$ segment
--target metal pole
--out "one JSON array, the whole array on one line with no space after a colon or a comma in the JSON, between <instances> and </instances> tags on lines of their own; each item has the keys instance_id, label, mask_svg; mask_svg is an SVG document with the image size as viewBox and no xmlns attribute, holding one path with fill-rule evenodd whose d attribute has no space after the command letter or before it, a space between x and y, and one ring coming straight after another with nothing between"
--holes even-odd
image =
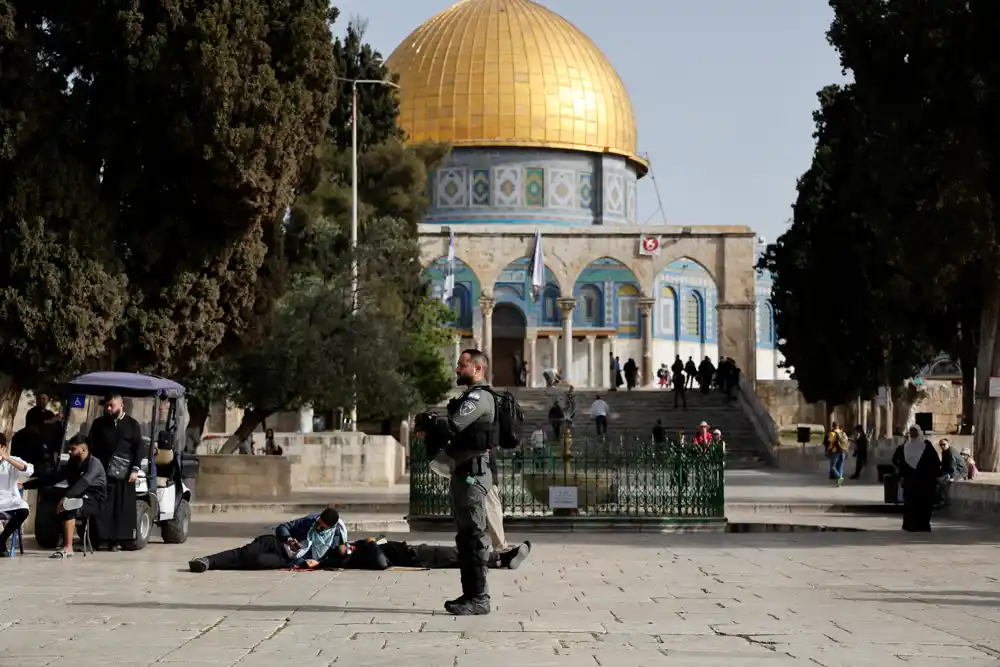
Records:
<instances>
[{"instance_id":1,"label":"metal pole","mask_svg":"<svg viewBox=\"0 0 1000 667\"><path fill-rule=\"evenodd\" d=\"M357 253L358 248L358 167L357 128L357 83L352 81L352 198L351 221L351 249L352 253L351 264L352 282L351 286L352 292L352 314L356 314L358 309L359 269ZM356 390L350 411L351 431L357 431L357 413ZM352 386L357 380L356 375L352 382Z\"/></svg>"}]
</instances>

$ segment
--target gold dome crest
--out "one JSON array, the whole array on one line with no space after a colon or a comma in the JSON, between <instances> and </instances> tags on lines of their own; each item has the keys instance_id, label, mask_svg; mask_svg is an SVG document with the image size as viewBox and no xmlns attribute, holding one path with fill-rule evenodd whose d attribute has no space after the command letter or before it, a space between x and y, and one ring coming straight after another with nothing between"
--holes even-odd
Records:
<instances>
[{"instance_id":1,"label":"gold dome crest","mask_svg":"<svg viewBox=\"0 0 1000 667\"><path fill-rule=\"evenodd\" d=\"M627 157L645 174L648 164L637 156L637 131L632 105L622 80L597 46L589 38L562 17L532 0L463 0L424 23L398 46L386 63L390 71L400 77L400 123L412 141L442 141L456 146L531 147L606 152Z\"/></svg>"}]
</instances>

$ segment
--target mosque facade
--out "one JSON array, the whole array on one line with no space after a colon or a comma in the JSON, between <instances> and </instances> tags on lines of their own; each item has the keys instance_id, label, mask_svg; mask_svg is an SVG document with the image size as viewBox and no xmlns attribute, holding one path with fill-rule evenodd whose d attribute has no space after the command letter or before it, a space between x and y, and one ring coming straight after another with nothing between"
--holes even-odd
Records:
<instances>
[{"instance_id":1,"label":"mosque facade","mask_svg":"<svg viewBox=\"0 0 1000 667\"><path fill-rule=\"evenodd\" d=\"M478 347L491 355L494 384L514 385L518 363L529 363L529 386L542 386L542 371L555 368L572 384L583 387L610 387L612 358L636 360L645 384L652 384L656 369L676 358L733 357L749 378L785 378L775 340L769 277L756 274L757 237L749 227L664 226L638 224L637 187L650 165L638 152L636 121L625 85L597 46L567 21L533 0L464 0L428 20L398 46L386 63L400 85L400 122L412 142L441 141L453 147L444 164L429 176L430 210L420 231L424 276L435 295L449 303L456 315L453 357L464 347Z\"/></svg>"}]
</instances>

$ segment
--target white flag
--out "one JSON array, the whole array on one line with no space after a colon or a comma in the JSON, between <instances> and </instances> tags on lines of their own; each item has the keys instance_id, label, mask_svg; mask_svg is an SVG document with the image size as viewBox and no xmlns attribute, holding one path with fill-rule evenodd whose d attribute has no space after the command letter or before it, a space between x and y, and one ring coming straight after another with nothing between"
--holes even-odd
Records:
<instances>
[{"instance_id":1,"label":"white flag","mask_svg":"<svg viewBox=\"0 0 1000 667\"><path fill-rule=\"evenodd\" d=\"M661 250L661 241L659 237L647 236L641 236L640 238L639 255L650 256L659 255Z\"/></svg>"},{"instance_id":2,"label":"white flag","mask_svg":"<svg viewBox=\"0 0 1000 667\"><path fill-rule=\"evenodd\" d=\"M444 285L442 297L445 304L449 304L454 293L455 283L455 240L454 231L450 232L449 246L444 277Z\"/></svg>"},{"instance_id":3,"label":"white flag","mask_svg":"<svg viewBox=\"0 0 1000 667\"><path fill-rule=\"evenodd\" d=\"M545 266L542 247L540 230L536 230L535 243L531 266L529 271L530 281L530 290L535 303L539 300L545 285Z\"/></svg>"}]
</instances>

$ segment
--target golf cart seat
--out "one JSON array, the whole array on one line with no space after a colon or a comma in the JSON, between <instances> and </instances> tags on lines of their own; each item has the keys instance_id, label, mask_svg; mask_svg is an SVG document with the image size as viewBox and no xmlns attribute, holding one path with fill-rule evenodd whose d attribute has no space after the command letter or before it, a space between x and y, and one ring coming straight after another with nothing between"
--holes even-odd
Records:
<instances>
[{"instance_id":1,"label":"golf cart seat","mask_svg":"<svg viewBox=\"0 0 1000 667\"><path fill-rule=\"evenodd\" d=\"M175 455L173 449L157 449L155 456L155 462L157 469L157 473L156 484L157 488L167 488L173 483L172 476L172 470L175 460Z\"/></svg>"}]
</instances>

